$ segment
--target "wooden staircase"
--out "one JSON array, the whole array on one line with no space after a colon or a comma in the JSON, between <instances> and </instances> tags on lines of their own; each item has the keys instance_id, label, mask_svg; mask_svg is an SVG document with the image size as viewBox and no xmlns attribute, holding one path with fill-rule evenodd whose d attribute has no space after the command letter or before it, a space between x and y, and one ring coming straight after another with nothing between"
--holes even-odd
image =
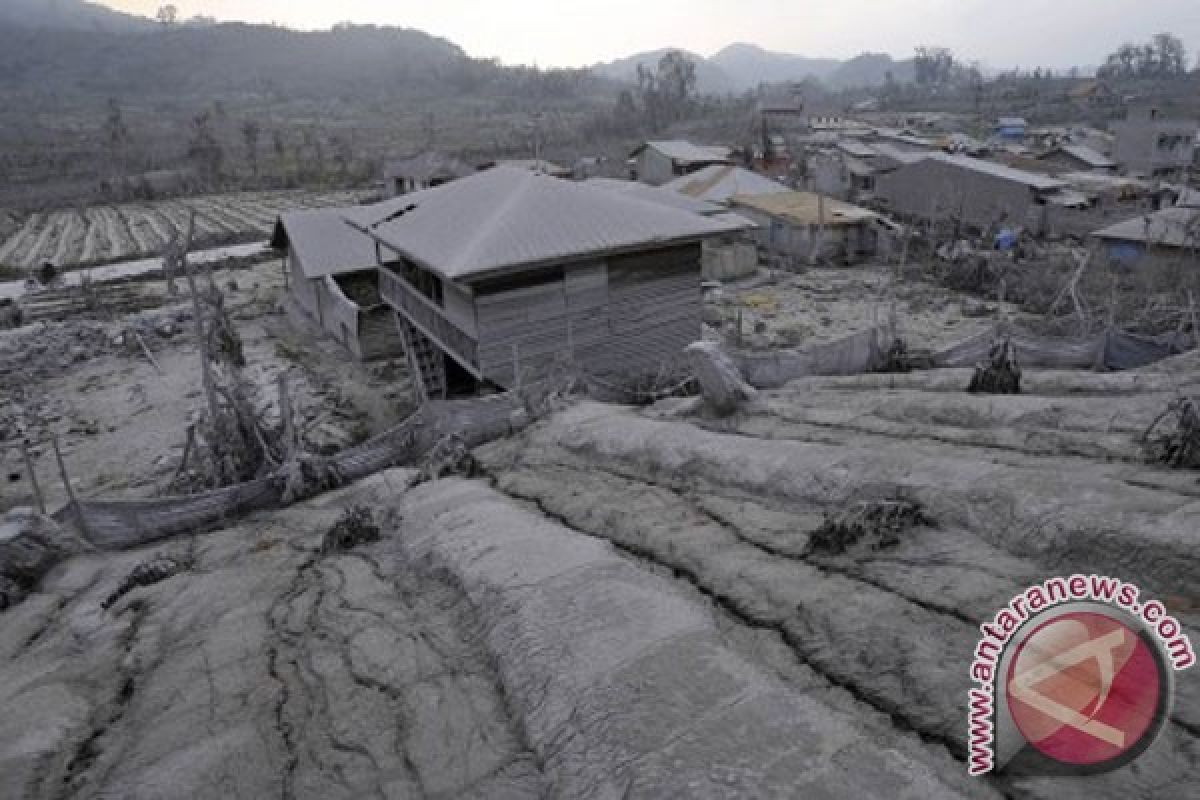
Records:
<instances>
[{"instance_id":1,"label":"wooden staircase","mask_svg":"<svg viewBox=\"0 0 1200 800\"><path fill-rule=\"evenodd\" d=\"M447 378L444 355L437 345L397 312L396 317L397 324L413 378L413 384L416 395L414 399L418 405L430 399L445 399L447 395Z\"/></svg>"}]
</instances>

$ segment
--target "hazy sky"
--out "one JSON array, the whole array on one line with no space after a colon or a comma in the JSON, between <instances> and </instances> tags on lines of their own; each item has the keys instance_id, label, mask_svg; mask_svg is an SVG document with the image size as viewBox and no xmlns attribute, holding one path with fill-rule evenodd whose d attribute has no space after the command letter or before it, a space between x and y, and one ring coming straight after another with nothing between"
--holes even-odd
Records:
<instances>
[{"instance_id":1,"label":"hazy sky","mask_svg":"<svg viewBox=\"0 0 1200 800\"><path fill-rule=\"evenodd\" d=\"M815 56L846 57L868 50L906 57L920 44L945 44L965 59L977 59L992 67L1096 65L1124 40L1147 40L1154 32L1169 31L1182 37L1193 55L1200 47L1200 0L418 0L172 0L184 18L200 13L224 20L272 21L298 28L327 28L342 20L413 27L448 38L476 57L497 57L507 63L536 63L543 66L585 65L659 47L677 46L707 55L734 41L752 41L766 48ZM167 0L102 0L111 7L151 15Z\"/></svg>"}]
</instances>

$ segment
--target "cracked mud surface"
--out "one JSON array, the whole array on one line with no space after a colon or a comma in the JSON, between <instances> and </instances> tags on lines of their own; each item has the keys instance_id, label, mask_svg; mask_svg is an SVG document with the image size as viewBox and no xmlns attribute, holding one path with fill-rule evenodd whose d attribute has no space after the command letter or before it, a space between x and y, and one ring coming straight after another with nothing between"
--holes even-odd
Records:
<instances>
[{"instance_id":1,"label":"cracked mud surface","mask_svg":"<svg viewBox=\"0 0 1200 800\"><path fill-rule=\"evenodd\" d=\"M1140 461L1134 437L1195 370L1180 359L1169 367L1118 376L1031 373L1029 394L1010 398L969 397L956 372L798 381L727 420L698 418L687 401L668 401L643 410L583 403L476 451L483 478L434 480L410 489L411 471L394 470L288 510L252 516L225 530L127 553L80 556L60 566L26 602L0 618L0 798L843 797L1183 798L1192 796L1200 757L1200 692L1193 673L1179 675L1174 712L1162 737L1132 766L1092 779L966 778L965 692L979 625L1027 584L1076 569L1118 575L1167 600L1197 642L1195 530L1200 529L1197 476L1151 468ZM829 511L899 495L918 501L934 524L906 528L893 545L822 555L806 545ZM321 555L321 538L350 504L370 506L382 538L344 552ZM193 569L128 593L106 613L99 605L137 564L160 555L185 556Z\"/></svg>"}]
</instances>

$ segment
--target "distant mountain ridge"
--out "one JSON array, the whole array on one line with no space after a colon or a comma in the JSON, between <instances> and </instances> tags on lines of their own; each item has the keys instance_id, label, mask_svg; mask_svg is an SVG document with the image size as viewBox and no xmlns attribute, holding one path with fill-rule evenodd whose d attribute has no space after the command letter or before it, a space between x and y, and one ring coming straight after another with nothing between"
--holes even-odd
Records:
<instances>
[{"instance_id":1,"label":"distant mountain ridge","mask_svg":"<svg viewBox=\"0 0 1200 800\"><path fill-rule=\"evenodd\" d=\"M0 0L0 24L25 28L45 28L120 33L152 30L159 23L148 18L117 11L102 5L84 0Z\"/></svg>"},{"instance_id":2,"label":"distant mountain ridge","mask_svg":"<svg viewBox=\"0 0 1200 800\"><path fill-rule=\"evenodd\" d=\"M911 81L915 75L912 60L896 61L886 54L865 53L848 60L809 57L793 54L771 51L750 43L733 43L708 58L688 51L681 51L696 63L698 91L718 94L755 89L760 83L778 83L816 79L833 89L882 86L890 72L897 83ZM663 48L592 66L593 71L610 78L626 82L635 80L638 63L653 68L664 54L673 48Z\"/></svg>"}]
</instances>

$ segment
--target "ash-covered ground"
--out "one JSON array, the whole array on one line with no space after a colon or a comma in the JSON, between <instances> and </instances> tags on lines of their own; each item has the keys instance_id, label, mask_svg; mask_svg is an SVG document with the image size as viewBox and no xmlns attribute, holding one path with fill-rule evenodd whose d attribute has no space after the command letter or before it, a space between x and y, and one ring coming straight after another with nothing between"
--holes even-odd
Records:
<instances>
[{"instance_id":1,"label":"ash-covered ground","mask_svg":"<svg viewBox=\"0 0 1200 800\"><path fill-rule=\"evenodd\" d=\"M284 510L252 514L214 532L183 536L125 553L82 553L55 567L24 602L0 614L0 798L879 797L1185 798L1193 796L1200 759L1200 684L1184 672L1166 731L1145 755L1121 771L1089 778L967 778L966 690L979 625L1028 584L1075 571L1118 575L1164 601L1195 641L1200 625L1199 474L1147 464L1140 436L1170 400L1200 388L1200 359L1190 354L1124 374L1026 370L1021 396L969 396L969 369L799 380L760 395L731 417L711 418L690 398L637 408L578 401L478 450L472 476L421 481L414 470L394 469ZM3 334L5 455L4 509L30 500L16 442L32 440L39 478L52 506L64 500L48 441L58 435L72 479L84 497L146 497L158 492L177 467L187 421L202 401L185 305L145 282L141 310L43 322ZM403 366L358 366L283 314L277 263L219 275L229 298L265 408L278 371L287 370L313 448L384 429L410 410ZM871 271L815 271L780 283L722 289L756 314L771 305L757 345L768 348L776 331L877 316ZM961 299L921 286L898 296L895 313L914 330L977 329L994 321L961 315ZM352 508L367 508L378 535L331 547L327 535ZM172 575L111 598L138 566L159 559L179 565ZM809 317L787 310L838 282L862 281L863 292L836 291ZM889 504L920 510L880 527L856 510ZM731 318L728 300L711 301L709 321Z\"/></svg>"}]
</instances>

